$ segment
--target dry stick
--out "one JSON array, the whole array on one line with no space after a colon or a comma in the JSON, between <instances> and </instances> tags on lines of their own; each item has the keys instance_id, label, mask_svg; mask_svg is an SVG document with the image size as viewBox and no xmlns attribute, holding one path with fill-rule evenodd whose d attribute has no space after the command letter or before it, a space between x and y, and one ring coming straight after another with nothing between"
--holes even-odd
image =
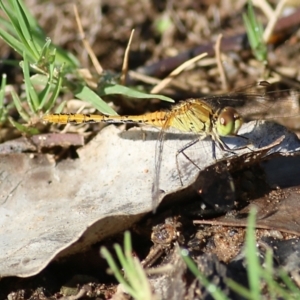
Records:
<instances>
[{"instance_id":1,"label":"dry stick","mask_svg":"<svg viewBox=\"0 0 300 300\"><path fill-rule=\"evenodd\" d=\"M263 38L266 43L269 41L271 35L274 30L276 24L285 5L286 4L286 0L281 0L276 7L275 11L266 28L265 29L264 33Z\"/></svg>"},{"instance_id":2,"label":"dry stick","mask_svg":"<svg viewBox=\"0 0 300 300\"><path fill-rule=\"evenodd\" d=\"M100 64L89 43L85 37L85 36L80 18L78 12L77 7L75 4L73 7L77 24L79 32L80 33L83 44L90 58L97 73L100 75L103 73L103 69Z\"/></svg>"},{"instance_id":3,"label":"dry stick","mask_svg":"<svg viewBox=\"0 0 300 300\"><path fill-rule=\"evenodd\" d=\"M281 0L278 4L275 10L270 18L270 20L265 30L264 35L264 40L267 41L269 40L271 33L271 31L272 33L274 28L270 26L275 26L275 23L279 17L279 15L287 1L285 0ZM274 68L272 76L275 76L276 80L276 81L280 81L280 80L286 83L291 86L295 87L295 88L299 89L299 83L298 83L284 75L280 72L275 69ZM276 78L277 75L278 78Z\"/></svg>"},{"instance_id":4,"label":"dry stick","mask_svg":"<svg viewBox=\"0 0 300 300\"><path fill-rule=\"evenodd\" d=\"M268 19L271 19L274 13L274 12L270 4L265 0L252 0L253 5L261 9Z\"/></svg>"},{"instance_id":5,"label":"dry stick","mask_svg":"<svg viewBox=\"0 0 300 300\"><path fill-rule=\"evenodd\" d=\"M103 71L103 69L100 64L95 55L89 44L89 43L85 38L85 36L80 18L78 12L77 7L75 4L73 7L77 24L78 26L79 32L81 36L84 46L88 53L96 70L99 75L101 75ZM67 132L69 129L71 125L72 124L66 124L66 125L62 131L62 133ZM87 104L83 104L77 111L76 113L78 113L82 112L86 105Z\"/></svg>"},{"instance_id":6,"label":"dry stick","mask_svg":"<svg viewBox=\"0 0 300 300\"><path fill-rule=\"evenodd\" d=\"M161 81L161 80L154 77L149 76L135 71L129 70L128 73L131 79L138 80L148 84L155 85L159 84Z\"/></svg>"},{"instance_id":7,"label":"dry stick","mask_svg":"<svg viewBox=\"0 0 300 300\"><path fill-rule=\"evenodd\" d=\"M61 132L61 133L65 133L69 131L69 130L72 125L73 124L70 123L66 124L62 131ZM81 107L76 111L76 114L78 114L82 112L86 106L86 105L84 102L83 105L79 106Z\"/></svg>"},{"instance_id":8,"label":"dry stick","mask_svg":"<svg viewBox=\"0 0 300 300\"><path fill-rule=\"evenodd\" d=\"M286 0L281 0L276 7L275 11L273 11L269 4L264 0L253 0L254 5L262 10L269 20L269 21L265 29L263 37L264 42L268 42L272 33L274 30L275 26L286 3Z\"/></svg>"},{"instance_id":9,"label":"dry stick","mask_svg":"<svg viewBox=\"0 0 300 300\"><path fill-rule=\"evenodd\" d=\"M222 63L221 54L221 46L222 34L219 34L214 48L215 48L216 59L217 65L221 80L222 88L223 91L227 91L228 90L228 86L227 77Z\"/></svg>"},{"instance_id":10,"label":"dry stick","mask_svg":"<svg viewBox=\"0 0 300 300\"><path fill-rule=\"evenodd\" d=\"M170 72L183 62L192 57L200 53L207 52L210 57L214 55L213 46L214 46L211 42L206 44L202 44L193 48L184 51L174 56L163 59L159 61L146 66L141 66L135 70L139 72L151 76L160 77L169 72ZM299 26L300 16L300 7L295 12L288 16L280 18L277 23L274 30L275 34L280 34L285 31L289 31L296 26ZM240 51L245 49L244 42L246 38L246 33L242 33L232 36L224 37L222 41L222 48L223 52L234 51Z\"/></svg>"},{"instance_id":11,"label":"dry stick","mask_svg":"<svg viewBox=\"0 0 300 300\"><path fill-rule=\"evenodd\" d=\"M129 74L131 80L138 80L140 81L154 86L155 85L159 84L161 81L161 79L142 74L135 71L129 70L128 72L128 76ZM211 65L215 65L215 58L211 59L208 59L204 60L201 62L197 65L203 67L201 66ZM186 84L182 83L179 81L173 81L172 84L173 87L177 87L180 89L185 90L186 88ZM211 60L211 64L210 62Z\"/></svg>"},{"instance_id":12,"label":"dry stick","mask_svg":"<svg viewBox=\"0 0 300 300\"><path fill-rule=\"evenodd\" d=\"M128 63L130 47L132 42L133 36L135 30L133 29L132 29L129 40L127 46L125 50L123 63L122 66L122 73L120 78L122 86L123 85L125 85L126 80L126 76L128 72Z\"/></svg>"},{"instance_id":13,"label":"dry stick","mask_svg":"<svg viewBox=\"0 0 300 300\"><path fill-rule=\"evenodd\" d=\"M179 74L185 69L190 66L192 65L199 60L207 56L207 53L203 53L185 62L179 66L174 70L164 79L151 90L151 93L156 94L154 93L158 93L164 88Z\"/></svg>"}]
</instances>

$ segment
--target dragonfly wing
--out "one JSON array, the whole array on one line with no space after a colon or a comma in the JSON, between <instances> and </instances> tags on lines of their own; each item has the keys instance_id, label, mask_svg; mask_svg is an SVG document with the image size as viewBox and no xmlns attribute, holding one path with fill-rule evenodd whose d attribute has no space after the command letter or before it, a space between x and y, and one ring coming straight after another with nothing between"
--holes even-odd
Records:
<instances>
[{"instance_id":1,"label":"dragonfly wing","mask_svg":"<svg viewBox=\"0 0 300 300\"><path fill-rule=\"evenodd\" d=\"M159 198L161 192L159 187L163 153L165 136L169 128L174 128L179 131L183 133L190 133L195 134L193 139L196 140L198 135L200 140L201 139L210 134L212 112L211 108L204 103L195 99L191 99L178 105L169 115L166 119L159 134L158 140L156 145L155 158L155 177L153 182L152 195L154 212L158 204ZM187 142L185 146L189 145L191 142ZM177 164L177 155L175 159ZM177 149L179 151L183 147Z\"/></svg>"},{"instance_id":2,"label":"dragonfly wing","mask_svg":"<svg viewBox=\"0 0 300 300\"><path fill-rule=\"evenodd\" d=\"M153 214L154 214L159 203L159 199L161 192L159 185L160 181L160 177L162 160L165 136L169 127L170 127L171 119L172 118L168 118L163 125L158 137L158 139L156 143L155 156L155 167L153 184L152 189Z\"/></svg>"}]
</instances>

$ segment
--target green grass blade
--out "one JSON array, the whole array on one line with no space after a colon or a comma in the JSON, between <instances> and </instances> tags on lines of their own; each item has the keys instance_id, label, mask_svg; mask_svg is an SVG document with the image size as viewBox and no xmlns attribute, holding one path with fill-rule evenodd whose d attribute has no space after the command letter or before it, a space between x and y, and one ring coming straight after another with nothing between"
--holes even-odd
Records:
<instances>
[{"instance_id":1,"label":"green grass blade","mask_svg":"<svg viewBox=\"0 0 300 300\"><path fill-rule=\"evenodd\" d=\"M136 98L141 98L145 99L154 98L170 102L174 102L174 100L168 97L162 95L158 95L154 94L144 93L122 85L114 84L102 84L99 90L99 95L101 96L110 95L115 94L113 95L119 94L127 97Z\"/></svg>"},{"instance_id":2,"label":"green grass blade","mask_svg":"<svg viewBox=\"0 0 300 300\"><path fill-rule=\"evenodd\" d=\"M196 265L193 261L188 255L188 250L184 249L181 249L181 255L186 264L189 269L199 281L206 289L215 300L229 300L229 298L215 285L209 282L207 278L199 271Z\"/></svg>"},{"instance_id":3,"label":"green grass blade","mask_svg":"<svg viewBox=\"0 0 300 300\"><path fill-rule=\"evenodd\" d=\"M126 291L126 292L133 296L134 294L135 296L135 292L125 279L121 273L114 260L111 255L105 247L102 247L100 251L101 251L102 256L106 259L108 264L114 275L120 284L121 283L124 287ZM114 247L117 254L117 256L123 268L125 263L126 266L126 261L125 257L122 252L121 248L119 245L115 245Z\"/></svg>"},{"instance_id":4,"label":"green grass blade","mask_svg":"<svg viewBox=\"0 0 300 300\"><path fill-rule=\"evenodd\" d=\"M45 97L45 101L48 101L46 102L42 101L41 106L40 104L39 110L43 109L43 110L47 112L53 107L58 96L62 87L63 79L63 72L62 74L63 67L61 67L61 69L58 75L58 78L53 90L52 89L52 93L49 99L47 100ZM54 86L53 85L49 79L49 87L50 85Z\"/></svg>"},{"instance_id":5,"label":"green grass blade","mask_svg":"<svg viewBox=\"0 0 300 300\"><path fill-rule=\"evenodd\" d=\"M128 293L134 297L136 300L136 293L134 289L128 282L128 281L132 280L131 273L131 264L130 259L128 260L123 253L122 249L121 249L120 245L115 245L114 247L118 258L123 269L126 275L127 280L124 279L124 282L121 282ZM129 274L129 278L128 276Z\"/></svg>"},{"instance_id":6,"label":"green grass blade","mask_svg":"<svg viewBox=\"0 0 300 300\"><path fill-rule=\"evenodd\" d=\"M5 28L6 30L7 31L11 33L14 32L14 29L11 23L11 22L4 18L3 17L1 13L0 15L0 22L1 28ZM0 2L0 9L1 7L1 0Z\"/></svg>"},{"instance_id":7,"label":"green grass blade","mask_svg":"<svg viewBox=\"0 0 300 300\"><path fill-rule=\"evenodd\" d=\"M13 101L18 112L22 118L26 121L28 121L30 117L29 116L22 106L21 101L19 98L19 96L13 91L11 91L11 96L12 94Z\"/></svg>"},{"instance_id":8,"label":"green grass blade","mask_svg":"<svg viewBox=\"0 0 300 300\"><path fill-rule=\"evenodd\" d=\"M103 114L112 115L117 115L117 113L102 99L93 91L91 89L84 85L79 85L79 86L75 92L75 96L78 98L91 104L98 110Z\"/></svg>"},{"instance_id":9,"label":"green grass blade","mask_svg":"<svg viewBox=\"0 0 300 300\"><path fill-rule=\"evenodd\" d=\"M30 76L29 63L26 53L23 54L24 60L24 61L20 63L21 66L23 70L24 80L25 85L26 97L28 104L32 112L36 113L39 106L39 102L38 95L35 90L31 82Z\"/></svg>"},{"instance_id":10,"label":"green grass blade","mask_svg":"<svg viewBox=\"0 0 300 300\"><path fill-rule=\"evenodd\" d=\"M111 270L118 281L123 284L126 285L127 283L123 277L119 269L112 256L106 248L107 247L101 247L100 251L101 255L105 258Z\"/></svg>"},{"instance_id":11,"label":"green grass blade","mask_svg":"<svg viewBox=\"0 0 300 300\"><path fill-rule=\"evenodd\" d=\"M247 32L248 39L254 56L260 61L264 62L266 65L267 61L267 47L265 41L264 43L263 34L263 28L262 24L257 21L251 0L249 0L248 3L248 10L247 14L243 14L243 18L245 27Z\"/></svg>"},{"instance_id":12,"label":"green grass blade","mask_svg":"<svg viewBox=\"0 0 300 300\"><path fill-rule=\"evenodd\" d=\"M35 135L40 133L38 129L36 128L29 127L19 123L14 120L10 117L8 118L11 124L21 132L27 135Z\"/></svg>"},{"instance_id":13,"label":"green grass blade","mask_svg":"<svg viewBox=\"0 0 300 300\"><path fill-rule=\"evenodd\" d=\"M136 257L133 257L132 250L132 246L130 234L129 232L125 232L124 237L124 253L119 245L114 245L117 256L124 271L125 275L123 276L120 271L112 257L105 247L101 248L101 252L102 256L106 259L110 267L118 281L123 285L125 291L135 299L138 300L152 300L153 298L152 291L144 270L139 261Z\"/></svg>"},{"instance_id":14,"label":"green grass blade","mask_svg":"<svg viewBox=\"0 0 300 300\"><path fill-rule=\"evenodd\" d=\"M260 281L261 269L259 259L257 252L255 234L255 222L256 212L252 209L250 212L248 219L248 223L247 227L246 238L245 253L247 261L247 272L250 290L252 295L252 299L258 300L261 299L260 286Z\"/></svg>"},{"instance_id":15,"label":"green grass blade","mask_svg":"<svg viewBox=\"0 0 300 300\"><path fill-rule=\"evenodd\" d=\"M124 236L124 256L119 246L118 251L118 253L116 248L116 251L117 255L123 268L128 282L131 283L130 290L131 295L135 298L138 298L136 287L137 283L140 287L139 281L140 283L140 278L137 277L136 270L136 265L133 258L131 240L130 233L125 231Z\"/></svg>"},{"instance_id":16,"label":"green grass blade","mask_svg":"<svg viewBox=\"0 0 300 300\"><path fill-rule=\"evenodd\" d=\"M72 68L79 68L80 64L77 58L71 53L65 50L60 47L55 45L56 53L56 63L59 64L64 64L69 67ZM51 45L52 49L54 47L53 44Z\"/></svg>"},{"instance_id":17,"label":"green grass blade","mask_svg":"<svg viewBox=\"0 0 300 300\"><path fill-rule=\"evenodd\" d=\"M131 237L129 232L127 230L124 234L124 253L126 258L128 269L135 269L135 264L133 258L133 254L131 241Z\"/></svg>"},{"instance_id":18,"label":"green grass blade","mask_svg":"<svg viewBox=\"0 0 300 300\"><path fill-rule=\"evenodd\" d=\"M3 40L11 47L16 51L16 52L21 53L23 52L23 48L24 48L23 44L20 42L15 38L11 35L6 32L2 29L0 27L0 35Z\"/></svg>"},{"instance_id":19,"label":"green grass blade","mask_svg":"<svg viewBox=\"0 0 300 300\"><path fill-rule=\"evenodd\" d=\"M2 74L2 77L0 89L0 106L2 109L4 102L5 91L7 80L7 76L6 74Z\"/></svg>"},{"instance_id":20,"label":"green grass blade","mask_svg":"<svg viewBox=\"0 0 300 300\"><path fill-rule=\"evenodd\" d=\"M31 52L34 58L37 60L39 56L39 50L32 36L31 31L30 25L27 18L26 14L23 9L18 0L11 0L13 4L14 10L15 13L19 22L19 27L21 32L20 37L25 45L26 45L27 42L28 48L27 50Z\"/></svg>"},{"instance_id":21,"label":"green grass blade","mask_svg":"<svg viewBox=\"0 0 300 300\"><path fill-rule=\"evenodd\" d=\"M271 249L269 248L266 249L266 250L264 266L264 269L261 270L262 277L266 280L267 286L268 284L269 298L270 300L274 300L277 299L276 294L277 287L278 285L276 281L274 279L273 257L273 253Z\"/></svg>"},{"instance_id":22,"label":"green grass blade","mask_svg":"<svg viewBox=\"0 0 300 300\"><path fill-rule=\"evenodd\" d=\"M51 43L51 41L46 35L42 28L39 25L37 21L34 17L26 7L23 1L19 0L19 4L23 11L29 24L30 28L30 32L32 36L34 43L41 48L45 46L45 41L49 40ZM55 55L55 59L56 63L61 64L65 64L72 68L76 68L80 66L79 62L75 56L71 53L63 49L62 48L49 43L49 51L56 51ZM34 62L36 61L32 61L30 62Z\"/></svg>"},{"instance_id":23,"label":"green grass blade","mask_svg":"<svg viewBox=\"0 0 300 300\"><path fill-rule=\"evenodd\" d=\"M54 64L55 60L55 48L53 52L50 50L51 40L50 38L46 38L45 42L41 50L41 54L40 52L38 63L37 63L39 67L43 69L44 68L49 65L50 66ZM53 67L54 69L54 66Z\"/></svg>"},{"instance_id":24,"label":"green grass blade","mask_svg":"<svg viewBox=\"0 0 300 300\"><path fill-rule=\"evenodd\" d=\"M40 100L39 99L39 104L37 108L38 111L41 110L45 109L46 110L45 104L47 103L48 99L48 97L52 88L53 88L51 83L53 78L51 77L53 76L49 76L48 80L45 86L44 85L44 89L40 92L38 96Z\"/></svg>"},{"instance_id":25,"label":"green grass blade","mask_svg":"<svg viewBox=\"0 0 300 300\"><path fill-rule=\"evenodd\" d=\"M24 51L27 53L30 63L36 63L40 56L40 50L43 46L45 44L46 36L44 32L38 24L35 18L31 14L21 0L12 0L8 1L0 1L0 7L6 14L9 20L7 20L0 16L0 37L16 51L22 56ZM54 47L52 44L50 47L52 51L55 49L57 50L56 59L56 63L64 63L72 68L78 67L79 63L75 56L59 47Z\"/></svg>"},{"instance_id":26,"label":"green grass blade","mask_svg":"<svg viewBox=\"0 0 300 300\"><path fill-rule=\"evenodd\" d=\"M61 102L58 106L55 111L55 113L61 113L63 110L66 104L67 100L65 100Z\"/></svg>"},{"instance_id":27,"label":"green grass blade","mask_svg":"<svg viewBox=\"0 0 300 300\"><path fill-rule=\"evenodd\" d=\"M282 269L280 269L279 272L278 271L280 277L287 287L289 290L291 295L291 293L294 295L293 299L300 299L300 290L291 279L288 275L286 271Z\"/></svg>"},{"instance_id":28,"label":"green grass blade","mask_svg":"<svg viewBox=\"0 0 300 300\"><path fill-rule=\"evenodd\" d=\"M121 249L121 248L116 249L117 255L124 270L126 278L127 284L128 285L124 286L128 293L135 299L145 300L149 300L153 299L150 285L143 268L137 258L133 256L132 246L130 232L126 231L124 234L124 256Z\"/></svg>"},{"instance_id":29,"label":"green grass blade","mask_svg":"<svg viewBox=\"0 0 300 300\"><path fill-rule=\"evenodd\" d=\"M2 0L0 3L0 6L2 9L7 15L13 27L16 34L23 45L23 51L28 51L32 56L32 52L27 41L24 37L22 30L20 26L20 22L22 23L23 20L19 20L17 15L14 9L14 5L16 1L17 0L15 0L8 1L9 5L4 5Z\"/></svg>"},{"instance_id":30,"label":"green grass blade","mask_svg":"<svg viewBox=\"0 0 300 300\"><path fill-rule=\"evenodd\" d=\"M236 292L237 294L246 299L252 299L252 294L249 289L248 289L231 279L227 279L226 282L229 288Z\"/></svg>"},{"instance_id":31,"label":"green grass blade","mask_svg":"<svg viewBox=\"0 0 300 300\"><path fill-rule=\"evenodd\" d=\"M5 91L7 80L7 76L6 74L2 74L2 77L0 89L0 120L1 122L5 120L6 111L4 107L4 103Z\"/></svg>"},{"instance_id":32,"label":"green grass blade","mask_svg":"<svg viewBox=\"0 0 300 300\"><path fill-rule=\"evenodd\" d=\"M27 8L23 0L18 0L18 3L20 7L26 16L26 19L28 23L30 28L34 31L31 32L31 34L35 35L35 39L37 33L41 39L45 40L46 36L43 30L39 25L37 21Z\"/></svg>"},{"instance_id":33,"label":"green grass blade","mask_svg":"<svg viewBox=\"0 0 300 300\"><path fill-rule=\"evenodd\" d=\"M0 1L0 7L5 13L8 17L10 21L10 23L14 29L15 30L17 31L18 28L19 31L19 29L17 17L16 17L12 7L12 2L10 1L6 1L5 5L3 2L4 1ZM16 26L18 27L17 29L14 27Z\"/></svg>"}]
</instances>

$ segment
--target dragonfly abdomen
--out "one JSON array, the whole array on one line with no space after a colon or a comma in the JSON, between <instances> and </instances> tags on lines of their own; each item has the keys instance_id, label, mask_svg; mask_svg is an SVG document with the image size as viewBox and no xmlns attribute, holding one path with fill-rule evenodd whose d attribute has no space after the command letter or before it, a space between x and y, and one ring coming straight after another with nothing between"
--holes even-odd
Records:
<instances>
[{"instance_id":1,"label":"dragonfly abdomen","mask_svg":"<svg viewBox=\"0 0 300 300\"><path fill-rule=\"evenodd\" d=\"M158 111L158 112L143 114L145 115L136 115L138 116L130 115L120 116L116 115L112 116L107 115L85 114L51 114L43 116L43 120L47 122L62 124L73 123L73 124L90 123L101 123L99 122L108 123L135 123L146 124L159 127L162 127L166 121L168 116L167 112Z\"/></svg>"},{"instance_id":2,"label":"dragonfly abdomen","mask_svg":"<svg viewBox=\"0 0 300 300\"><path fill-rule=\"evenodd\" d=\"M47 122L55 123L60 124L66 124L71 123L75 124L86 123L91 123L102 122L103 120L106 116L104 115L81 114L80 114L51 114L43 116L43 120Z\"/></svg>"}]
</instances>

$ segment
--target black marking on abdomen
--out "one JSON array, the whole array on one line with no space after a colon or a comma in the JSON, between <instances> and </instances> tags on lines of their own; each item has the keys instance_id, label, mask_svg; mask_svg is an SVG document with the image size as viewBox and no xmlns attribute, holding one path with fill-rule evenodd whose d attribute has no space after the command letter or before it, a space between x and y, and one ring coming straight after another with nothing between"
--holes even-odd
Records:
<instances>
[{"instance_id":1,"label":"black marking on abdomen","mask_svg":"<svg viewBox=\"0 0 300 300\"><path fill-rule=\"evenodd\" d=\"M88 119L90 120L85 120L84 123L90 124L95 123L97 122L93 119Z\"/></svg>"}]
</instances>

